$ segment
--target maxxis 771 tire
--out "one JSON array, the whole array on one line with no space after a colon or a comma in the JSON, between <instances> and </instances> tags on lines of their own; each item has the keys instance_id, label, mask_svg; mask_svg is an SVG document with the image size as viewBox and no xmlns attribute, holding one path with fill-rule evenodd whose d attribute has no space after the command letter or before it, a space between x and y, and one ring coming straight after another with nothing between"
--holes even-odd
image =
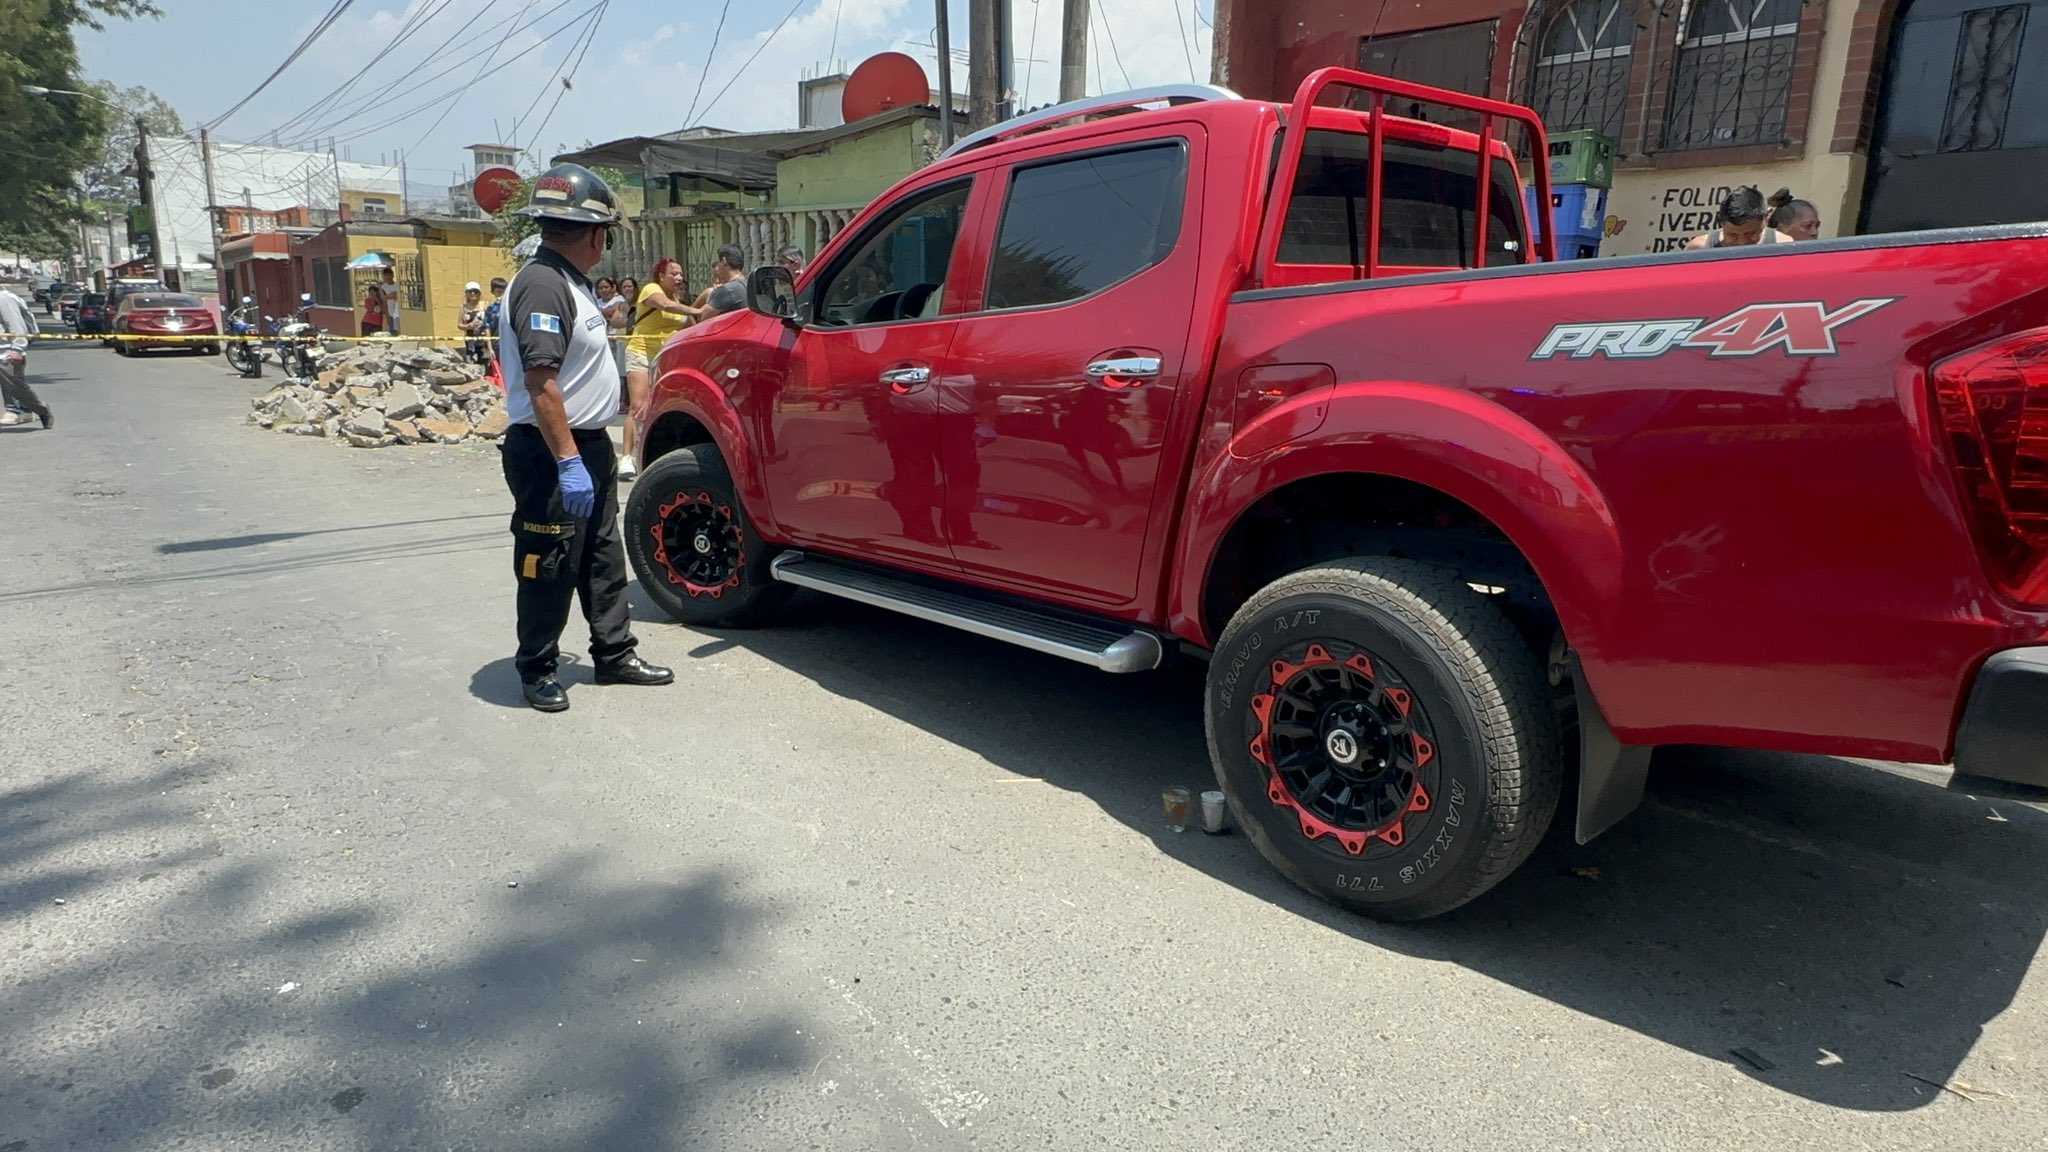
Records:
<instances>
[{"instance_id":1,"label":"maxxis 771 tire","mask_svg":"<svg viewBox=\"0 0 2048 1152\"><path fill-rule=\"evenodd\" d=\"M1212 761L1240 825L1265 858L1299 886L1341 907L1383 920L1413 920L1443 914L1477 897L1513 872L1539 845L1557 807L1565 770L1559 732L1539 660L1503 614L1450 571L1406 560L1374 557L1330 562L1280 578L1253 596L1226 626L1207 673L1205 721Z\"/></svg>"},{"instance_id":2,"label":"maxxis 771 tire","mask_svg":"<svg viewBox=\"0 0 2048 1152\"><path fill-rule=\"evenodd\" d=\"M789 598L791 587L773 580L769 567L773 551L758 535L738 498L731 475L715 445L700 442L664 455L640 472L623 507L626 551L644 590L670 617L687 624L720 627L749 627L761 624Z\"/></svg>"}]
</instances>

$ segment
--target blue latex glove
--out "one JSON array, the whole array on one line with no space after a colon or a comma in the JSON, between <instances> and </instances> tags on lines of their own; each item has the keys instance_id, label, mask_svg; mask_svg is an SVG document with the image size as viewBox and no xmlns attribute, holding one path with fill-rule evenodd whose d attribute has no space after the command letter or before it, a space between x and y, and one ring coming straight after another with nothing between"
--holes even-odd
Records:
<instances>
[{"instance_id":1,"label":"blue latex glove","mask_svg":"<svg viewBox=\"0 0 2048 1152\"><path fill-rule=\"evenodd\" d=\"M564 507L570 515L580 519L589 517L594 510L596 495L593 481L580 456L558 460L558 479Z\"/></svg>"}]
</instances>

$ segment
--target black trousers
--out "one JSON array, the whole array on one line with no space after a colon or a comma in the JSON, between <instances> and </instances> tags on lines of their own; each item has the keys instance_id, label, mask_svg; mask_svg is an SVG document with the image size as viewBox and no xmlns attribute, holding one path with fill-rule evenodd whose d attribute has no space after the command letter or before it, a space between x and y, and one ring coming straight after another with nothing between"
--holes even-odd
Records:
<instances>
[{"instance_id":1,"label":"black trousers","mask_svg":"<svg viewBox=\"0 0 2048 1152\"><path fill-rule=\"evenodd\" d=\"M514 664L523 683L554 673L559 656L559 640L569 619L571 598L579 598L590 632L589 654L596 665L608 665L631 655L637 642L631 632L626 592L629 570L617 529L616 453L606 429L574 430L576 444L597 491L593 515L580 522L563 509L556 460L536 426L515 423L501 442L504 474L515 504L511 525L514 542L518 650Z\"/></svg>"},{"instance_id":2,"label":"black trousers","mask_svg":"<svg viewBox=\"0 0 2048 1152\"><path fill-rule=\"evenodd\" d=\"M26 379L26 356L20 361L11 363L0 359L0 396L6 404L21 408L32 413L40 412L43 406L38 396L29 386Z\"/></svg>"}]
</instances>

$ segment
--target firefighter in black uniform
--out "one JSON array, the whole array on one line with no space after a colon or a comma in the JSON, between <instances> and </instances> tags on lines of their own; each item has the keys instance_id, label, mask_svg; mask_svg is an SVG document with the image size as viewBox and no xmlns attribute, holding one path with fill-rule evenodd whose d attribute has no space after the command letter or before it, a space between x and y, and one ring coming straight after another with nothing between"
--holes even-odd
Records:
<instances>
[{"instance_id":1,"label":"firefighter in black uniform","mask_svg":"<svg viewBox=\"0 0 2048 1152\"><path fill-rule=\"evenodd\" d=\"M542 247L514 278L503 302L497 348L511 425L501 444L506 481L513 497L518 651L515 663L527 704L544 712L566 710L569 698L556 676L558 645L574 597L580 597L589 629L595 682L655 685L672 683L673 672L636 656L626 600L627 566L616 525L618 509L615 450L606 427L619 409L620 381L607 345L608 328L586 273L601 261L620 217L614 195L602 179L578 164L559 164L538 177L525 215L537 218Z\"/></svg>"}]
</instances>

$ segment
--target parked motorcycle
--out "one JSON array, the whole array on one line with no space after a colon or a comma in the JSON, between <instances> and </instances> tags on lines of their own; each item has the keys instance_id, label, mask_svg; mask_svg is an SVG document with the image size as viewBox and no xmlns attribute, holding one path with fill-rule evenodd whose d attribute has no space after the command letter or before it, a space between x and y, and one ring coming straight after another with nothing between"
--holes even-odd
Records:
<instances>
[{"instance_id":1,"label":"parked motorcycle","mask_svg":"<svg viewBox=\"0 0 2048 1152\"><path fill-rule=\"evenodd\" d=\"M264 351L259 341L250 337L260 337L261 331L254 317L255 302L253 296L243 296L240 302L240 306L229 315L227 324L229 340L225 342L224 354L229 364L245 378L261 378Z\"/></svg>"},{"instance_id":2,"label":"parked motorcycle","mask_svg":"<svg viewBox=\"0 0 2048 1152\"><path fill-rule=\"evenodd\" d=\"M326 332L313 325L308 317L315 304L314 297L309 293L300 296L301 306L289 317L282 319L264 316L273 338L273 346L281 367L291 376L308 377L314 375L317 355L322 349Z\"/></svg>"}]
</instances>

